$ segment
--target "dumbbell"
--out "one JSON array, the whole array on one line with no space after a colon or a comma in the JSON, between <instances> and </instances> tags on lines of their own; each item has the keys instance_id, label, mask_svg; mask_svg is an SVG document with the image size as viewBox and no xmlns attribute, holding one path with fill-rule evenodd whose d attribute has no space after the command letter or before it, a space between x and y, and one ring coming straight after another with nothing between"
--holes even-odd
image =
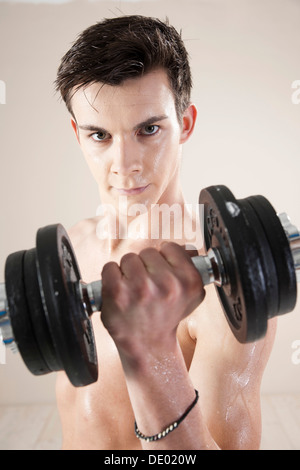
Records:
<instances>
[{"instance_id":1,"label":"dumbbell","mask_svg":"<svg viewBox=\"0 0 300 470\"><path fill-rule=\"evenodd\" d=\"M36 247L30 250L16 252L8 256L5 266L5 284L0 284L0 332L5 345L19 351L28 369L36 376L64 369L73 386L83 386L95 382L98 377L97 355L91 320L92 313L102 310L101 281L86 283L82 281L77 261L69 238L62 225L56 224L39 229L36 238ZM262 196L254 196L237 200L228 188L220 185L207 188L201 191L198 203L204 207L202 224L206 255L191 258L205 285L214 283L229 326L238 341L244 343L256 341L266 335L268 319L292 311L295 307L297 296L297 283L300 271L300 248L296 245L300 240L299 232L285 214L278 215L267 199Z\"/></svg>"}]
</instances>

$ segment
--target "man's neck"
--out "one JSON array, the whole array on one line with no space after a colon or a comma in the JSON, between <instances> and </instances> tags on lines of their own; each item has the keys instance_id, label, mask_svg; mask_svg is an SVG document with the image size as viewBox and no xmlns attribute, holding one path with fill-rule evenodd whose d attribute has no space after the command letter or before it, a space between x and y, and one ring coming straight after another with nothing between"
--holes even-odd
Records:
<instances>
[{"instance_id":1,"label":"man's neck","mask_svg":"<svg viewBox=\"0 0 300 470\"><path fill-rule=\"evenodd\" d=\"M119 210L106 211L101 222L103 230L101 234L108 244L108 251L111 253L133 246L147 245L150 246L159 246L162 241L175 240L177 239L181 241L183 237L183 228L184 222L187 216L184 198L181 189L173 191L167 190L156 203L146 208L139 205L128 207L125 200L123 205L119 204Z\"/></svg>"}]
</instances>

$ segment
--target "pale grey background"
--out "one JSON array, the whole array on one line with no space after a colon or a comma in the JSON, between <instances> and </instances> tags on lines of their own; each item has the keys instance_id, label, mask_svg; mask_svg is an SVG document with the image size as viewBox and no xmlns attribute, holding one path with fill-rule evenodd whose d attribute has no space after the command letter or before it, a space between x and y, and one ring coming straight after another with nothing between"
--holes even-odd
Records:
<instances>
[{"instance_id":1,"label":"pale grey background","mask_svg":"<svg viewBox=\"0 0 300 470\"><path fill-rule=\"evenodd\" d=\"M0 0L0 79L6 83L6 104L0 104L0 167L1 171L0 200L2 218L0 236L0 282L4 280L3 270L6 257L12 251L34 247L37 227L60 221L68 228L80 219L95 215L99 202L97 188L86 167L69 122L69 116L53 90L53 83L60 58L69 47L79 32L91 24L103 18L127 14L144 14L169 19L182 33L191 57L194 80L193 99L199 110L198 123L192 140L185 146L182 176L187 203L196 203L200 189L211 184L227 184L239 198L259 193L269 198L278 211L288 211L294 222L300 226L299 189L300 106L292 103L292 83L300 78L300 0L235 0L73 1L24 2ZM292 343L300 338L300 310L299 305L294 313L280 319L276 343L263 382L263 393L294 393L300 391L300 365L292 364ZM54 402L55 375L39 378L31 376L18 356L7 354L7 365L0 365L0 404Z\"/></svg>"}]
</instances>

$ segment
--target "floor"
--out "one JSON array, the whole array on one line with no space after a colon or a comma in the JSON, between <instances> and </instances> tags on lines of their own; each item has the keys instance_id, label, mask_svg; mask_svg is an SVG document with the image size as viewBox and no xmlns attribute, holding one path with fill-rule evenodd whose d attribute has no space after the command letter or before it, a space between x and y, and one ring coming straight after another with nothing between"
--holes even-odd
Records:
<instances>
[{"instance_id":1,"label":"floor","mask_svg":"<svg viewBox=\"0 0 300 470\"><path fill-rule=\"evenodd\" d=\"M61 443L61 433L59 419L55 405L47 405L7 406L0 406L0 450L53 450L60 449ZM295 395L268 395L262 397L263 432L261 450L300 450L300 394Z\"/></svg>"}]
</instances>

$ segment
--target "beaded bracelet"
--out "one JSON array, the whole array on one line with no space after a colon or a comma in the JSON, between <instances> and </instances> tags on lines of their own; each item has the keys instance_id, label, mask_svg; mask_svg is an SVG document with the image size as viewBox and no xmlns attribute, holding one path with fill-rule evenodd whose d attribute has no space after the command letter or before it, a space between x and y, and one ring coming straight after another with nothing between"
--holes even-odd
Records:
<instances>
[{"instance_id":1,"label":"beaded bracelet","mask_svg":"<svg viewBox=\"0 0 300 470\"><path fill-rule=\"evenodd\" d=\"M145 440L148 442L151 442L159 440L165 437L171 432L176 429L179 425L186 417L189 413L194 407L198 401L199 395L197 390L195 390L196 396L193 402L192 403L183 414L179 419L174 422L165 429L159 433L152 436L146 436L142 433L138 429L136 421L135 422L135 434L137 438Z\"/></svg>"}]
</instances>

